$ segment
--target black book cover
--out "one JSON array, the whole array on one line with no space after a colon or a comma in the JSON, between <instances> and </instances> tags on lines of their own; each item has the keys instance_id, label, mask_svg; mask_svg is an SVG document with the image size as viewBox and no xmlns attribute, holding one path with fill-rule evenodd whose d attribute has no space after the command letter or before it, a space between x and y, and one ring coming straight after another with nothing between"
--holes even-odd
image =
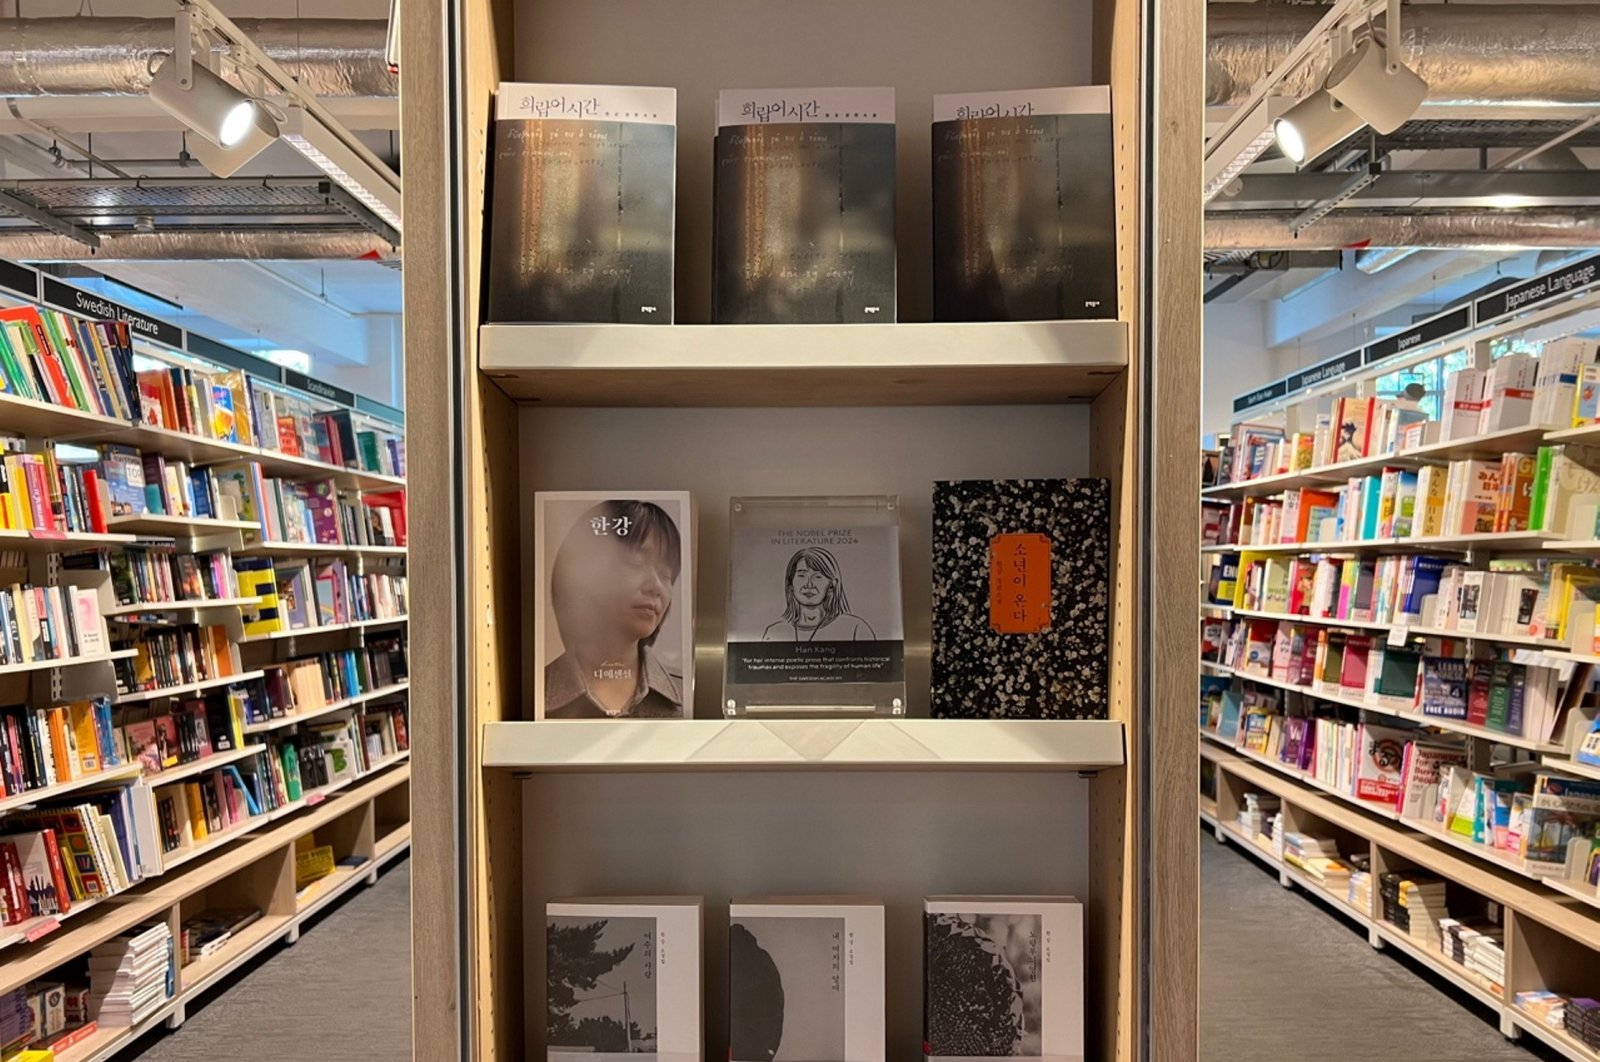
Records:
<instances>
[{"instance_id":1,"label":"black book cover","mask_svg":"<svg viewBox=\"0 0 1600 1062\"><path fill-rule=\"evenodd\" d=\"M1001 321L1116 318L1117 312L1117 270L1113 143L1108 87L1075 88L936 96L932 141L935 319L942 321Z\"/></svg>"},{"instance_id":2,"label":"black book cover","mask_svg":"<svg viewBox=\"0 0 1600 1062\"><path fill-rule=\"evenodd\" d=\"M946 481L935 484L933 527L933 622L931 715L943 718L1056 718L1099 719L1108 718L1110 497L1109 481L1101 479L1041 479L1006 481Z\"/></svg>"},{"instance_id":3,"label":"black book cover","mask_svg":"<svg viewBox=\"0 0 1600 1062\"><path fill-rule=\"evenodd\" d=\"M728 90L720 94L714 170L714 319L719 323L887 323L896 320L895 176L894 90L890 89L795 89L791 90Z\"/></svg>"},{"instance_id":4,"label":"black book cover","mask_svg":"<svg viewBox=\"0 0 1600 1062\"><path fill-rule=\"evenodd\" d=\"M672 323L676 142L676 89L504 83L500 86L495 127L487 318L492 322Z\"/></svg>"}]
</instances>

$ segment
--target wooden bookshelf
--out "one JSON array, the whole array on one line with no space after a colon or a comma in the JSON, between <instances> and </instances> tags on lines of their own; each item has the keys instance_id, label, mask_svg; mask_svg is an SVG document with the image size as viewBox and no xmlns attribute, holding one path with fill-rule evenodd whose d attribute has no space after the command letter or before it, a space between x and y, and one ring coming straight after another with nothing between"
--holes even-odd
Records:
<instances>
[{"instance_id":1,"label":"wooden bookshelf","mask_svg":"<svg viewBox=\"0 0 1600 1062\"><path fill-rule=\"evenodd\" d=\"M124 545L134 541L134 535L125 533L53 532L5 529L0 531L0 553L12 550L33 553L56 553Z\"/></svg>"},{"instance_id":2,"label":"wooden bookshelf","mask_svg":"<svg viewBox=\"0 0 1600 1062\"><path fill-rule=\"evenodd\" d=\"M506 1061L540 1054L539 914L560 866L565 886L672 887L694 880L715 896L718 877L670 859L655 868L619 865L540 806L539 794L586 792L585 808L621 786L638 791L644 815L622 830L717 793L750 809L767 831L739 859L745 884L784 887L774 831L805 793L858 784L869 811L914 799L930 829L955 821L983 786L1015 796L1023 819L1082 809L1087 835L1031 841L1010 864L1037 891L1073 885L1069 872L1043 864L1050 850L1072 858L1093 911L1086 948L1088 1057L1118 1062L1196 1058L1195 798L1188 726L1197 643L1193 622L1147 604L1184 600L1197 583L1198 465L1191 458L1198 427L1200 110L1192 88L1203 80L1202 10L1165 9L1158 27L1135 0L1096 0L1092 33L1051 0L1031 0L988 27L1007 46L973 59L970 21L904 0L884 0L861 33L842 37L799 12L672 2L627 11L577 0L471 0L441 20L420 0L402 0L408 243L446 249L406 264L412 547L435 562L412 571L414 746L457 752L414 760L417 781L430 796L415 809L413 937L418 954L413 1025L417 1057ZM589 748L574 771L541 769L559 757L529 719L529 544L522 525L524 501L534 489L581 489L618 478L691 490L699 500L703 544L718 544L725 498L749 490L804 494L892 490L920 507L932 479L1096 474L1113 482L1112 722L1122 724L1121 762L1081 781L1072 770L933 770L926 754L869 757L854 771L635 769L663 752ZM482 327L492 98L500 80L660 84L680 92L676 325L630 327ZM742 328L709 324L709 123L694 118L718 87L747 82L752 69L774 84L894 84L899 98L900 324ZM1118 324L933 325L928 297L927 104L954 55L997 84L1111 84L1118 161ZM938 879L953 880L950 862L923 878L885 858L852 860L860 825L837 810L818 828L842 844L816 865L815 885L881 883L897 919ZM895 985L888 1008L891 1058L920 1053L920 996L913 979ZM700 581L705 690L718 687L716 591ZM907 590L908 660L929 643L926 589ZM827 447L779 457L767 444L826 424ZM929 549L919 536L902 537L907 588L922 586ZM725 1052L715 988L708 993L706 1058ZM498 727L531 727L523 752L507 755ZM650 439L625 468L617 434ZM701 552L701 576L722 566L715 548ZM1151 119L1163 134L1140 148ZM685 823L715 845L696 814ZM695 724L721 722L704 704Z\"/></svg>"},{"instance_id":3,"label":"wooden bookshelf","mask_svg":"<svg viewBox=\"0 0 1600 1062\"><path fill-rule=\"evenodd\" d=\"M0 665L0 676L29 673L42 670L86 667L124 659L130 659L135 655L133 650L123 650L97 655L77 656L49 659L36 659L30 662Z\"/></svg>"},{"instance_id":4,"label":"wooden bookshelf","mask_svg":"<svg viewBox=\"0 0 1600 1062\"><path fill-rule=\"evenodd\" d=\"M187 684L142 691L118 694L113 699L116 704L128 704L188 695L239 683L249 682L263 677L263 671L253 670Z\"/></svg>"},{"instance_id":5,"label":"wooden bookshelf","mask_svg":"<svg viewBox=\"0 0 1600 1062\"><path fill-rule=\"evenodd\" d=\"M46 787L27 790L0 798L0 813L25 807L87 788L116 783L138 777L140 772L139 765L135 763L122 765L86 775L73 780Z\"/></svg>"}]
</instances>

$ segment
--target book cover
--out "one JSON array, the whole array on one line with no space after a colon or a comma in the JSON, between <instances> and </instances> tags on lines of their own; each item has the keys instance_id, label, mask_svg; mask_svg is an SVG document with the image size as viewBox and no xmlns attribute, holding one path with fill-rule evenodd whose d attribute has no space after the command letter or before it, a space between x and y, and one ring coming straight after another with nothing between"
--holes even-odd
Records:
<instances>
[{"instance_id":1,"label":"book cover","mask_svg":"<svg viewBox=\"0 0 1600 1062\"><path fill-rule=\"evenodd\" d=\"M895 100L892 88L727 89L719 93L714 151L713 318L717 323L838 323L893 322L896 318L895 175Z\"/></svg>"},{"instance_id":2,"label":"book cover","mask_svg":"<svg viewBox=\"0 0 1600 1062\"><path fill-rule=\"evenodd\" d=\"M1115 316L1117 263L1110 89L1104 85L1034 90L935 95L932 135L934 319L942 321L977 321L1111 318Z\"/></svg>"},{"instance_id":3,"label":"book cover","mask_svg":"<svg viewBox=\"0 0 1600 1062\"><path fill-rule=\"evenodd\" d=\"M925 975L924 1050L931 1062L1019 1057L1074 1059L1084 1057L1083 906L1071 898L930 897L924 904Z\"/></svg>"},{"instance_id":4,"label":"book cover","mask_svg":"<svg viewBox=\"0 0 1600 1062\"><path fill-rule=\"evenodd\" d=\"M686 491L645 491L626 494L595 492L539 492L534 495L535 628L534 633L535 718L693 718L693 572L694 542L691 499Z\"/></svg>"},{"instance_id":5,"label":"book cover","mask_svg":"<svg viewBox=\"0 0 1600 1062\"><path fill-rule=\"evenodd\" d=\"M1401 791L1401 770L1405 756L1405 746L1412 736L1408 731L1371 724L1362 724L1360 736L1361 752L1356 775L1355 797L1360 800L1395 806Z\"/></svg>"},{"instance_id":6,"label":"book cover","mask_svg":"<svg viewBox=\"0 0 1600 1062\"><path fill-rule=\"evenodd\" d=\"M881 903L847 898L734 900L729 907L729 1062L774 1062L828 1059L843 1062L886 1062L884 907Z\"/></svg>"},{"instance_id":7,"label":"book cover","mask_svg":"<svg viewBox=\"0 0 1600 1062\"><path fill-rule=\"evenodd\" d=\"M934 717L1053 718L1105 718L1108 714L1110 501L1109 482L1098 479L1000 481L942 481L934 484L933 535L931 706ZM1048 602L1048 609L1027 611L1019 622L995 613L995 548L1015 542L1016 535L1043 536L1049 539L1046 565L1029 565L1029 594L1048 586L1048 595L1029 599Z\"/></svg>"},{"instance_id":8,"label":"book cover","mask_svg":"<svg viewBox=\"0 0 1600 1062\"><path fill-rule=\"evenodd\" d=\"M488 320L496 322L672 323L676 152L676 89L616 86L502 83L497 96L493 156L493 203L489 235Z\"/></svg>"},{"instance_id":9,"label":"book cover","mask_svg":"<svg viewBox=\"0 0 1600 1062\"><path fill-rule=\"evenodd\" d=\"M1465 719L1468 711L1466 662L1459 658L1427 657L1423 665L1423 688L1422 711L1424 715L1453 719Z\"/></svg>"},{"instance_id":10,"label":"book cover","mask_svg":"<svg viewBox=\"0 0 1600 1062\"><path fill-rule=\"evenodd\" d=\"M598 1058L625 1058L644 1055L661 1062L703 1062L702 997L702 900L685 898L567 899L549 901L545 908L546 1039L548 1062L591 1062Z\"/></svg>"}]
</instances>

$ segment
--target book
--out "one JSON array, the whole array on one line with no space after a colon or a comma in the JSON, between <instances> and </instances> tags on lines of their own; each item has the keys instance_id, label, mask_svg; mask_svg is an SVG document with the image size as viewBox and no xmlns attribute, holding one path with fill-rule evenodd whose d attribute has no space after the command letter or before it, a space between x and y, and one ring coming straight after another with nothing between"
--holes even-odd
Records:
<instances>
[{"instance_id":1,"label":"book","mask_svg":"<svg viewBox=\"0 0 1600 1062\"><path fill-rule=\"evenodd\" d=\"M1109 617L1110 483L1100 479L1001 480L942 481L934 484L933 515L931 713L934 717L1105 718L1109 710ZM995 586L996 552L1021 544L1034 550L1025 579L1026 600L1048 607L1025 609L1019 618L995 608L1005 604L1005 584Z\"/></svg>"},{"instance_id":2,"label":"book","mask_svg":"<svg viewBox=\"0 0 1600 1062\"><path fill-rule=\"evenodd\" d=\"M838 1060L842 1062L885 1062L885 917L882 902L846 897L734 899L729 908L729 1062L769 1062L781 1058Z\"/></svg>"},{"instance_id":3,"label":"book","mask_svg":"<svg viewBox=\"0 0 1600 1062\"><path fill-rule=\"evenodd\" d=\"M925 977L924 1052L931 1062L950 1062L1023 1056L1070 1059L1084 1057L1083 907L1071 897L953 897L929 897L924 904Z\"/></svg>"},{"instance_id":4,"label":"book","mask_svg":"<svg viewBox=\"0 0 1600 1062\"><path fill-rule=\"evenodd\" d=\"M545 906L545 995L547 1059L551 1062L574 1062L647 1052L661 1059L686 1060L703 1058L701 941L704 903L698 896L618 899L553 899Z\"/></svg>"},{"instance_id":5,"label":"book","mask_svg":"<svg viewBox=\"0 0 1600 1062\"><path fill-rule=\"evenodd\" d=\"M1087 319L1115 317L1117 267L1110 88L1103 86L1082 87L935 95L932 136L934 315L940 321ZM1309 462L1311 439L1306 435L1303 449Z\"/></svg>"},{"instance_id":6,"label":"book","mask_svg":"<svg viewBox=\"0 0 1600 1062\"><path fill-rule=\"evenodd\" d=\"M1405 747L1411 736L1408 731L1372 724L1363 724L1360 728L1360 757L1355 778L1354 794L1357 799L1392 806L1396 804L1401 792L1401 771L1404 761Z\"/></svg>"},{"instance_id":7,"label":"book","mask_svg":"<svg viewBox=\"0 0 1600 1062\"><path fill-rule=\"evenodd\" d=\"M893 88L726 89L718 94L713 187L713 320L718 323L832 323L893 322L896 318L895 155L895 98Z\"/></svg>"},{"instance_id":8,"label":"book","mask_svg":"<svg viewBox=\"0 0 1600 1062\"><path fill-rule=\"evenodd\" d=\"M670 324L673 320L673 276L676 152L676 89L615 86L501 83L497 97L493 155L493 205L489 232L488 319L493 322L606 322Z\"/></svg>"},{"instance_id":9,"label":"book","mask_svg":"<svg viewBox=\"0 0 1600 1062\"><path fill-rule=\"evenodd\" d=\"M686 492L647 491L624 496L597 492L537 492L534 497L535 718L693 718L693 540L691 498Z\"/></svg>"}]
</instances>

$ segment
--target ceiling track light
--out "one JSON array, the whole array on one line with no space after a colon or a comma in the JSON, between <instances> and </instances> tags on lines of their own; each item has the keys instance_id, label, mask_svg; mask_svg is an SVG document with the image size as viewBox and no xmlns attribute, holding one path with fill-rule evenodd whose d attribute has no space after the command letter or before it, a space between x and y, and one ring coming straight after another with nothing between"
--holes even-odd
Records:
<instances>
[{"instance_id":1,"label":"ceiling track light","mask_svg":"<svg viewBox=\"0 0 1600 1062\"><path fill-rule=\"evenodd\" d=\"M257 152L278 136L277 124L261 105L206 67L173 54L162 57L152 72L150 95L157 104L201 137L222 149ZM180 40L180 47L189 46L187 40Z\"/></svg>"},{"instance_id":2,"label":"ceiling track light","mask_svg":"<svg viewBox=\"0 0 1600 1062\"><path fill-rule=\"evenodd\" d=\"M375 215L398 232L401 228L401 193L395 182L371 166L321 122L316 116L297 106L285 108L281 138Z\"/></svg>"},{"instance_id":3,"label":"ceiling track light","mask_svg":"<svg viewBox=\"0 0 1600 1062\"><path fill-rule=\"evenodd\" d=\"M1341 103L1324 89L1319 89L1295 105L1274 123L1274 133L1280 152L1299 168L1342 143L1362 128L1365 123L1355 112Z\"/></svg>"}]
</instances>

